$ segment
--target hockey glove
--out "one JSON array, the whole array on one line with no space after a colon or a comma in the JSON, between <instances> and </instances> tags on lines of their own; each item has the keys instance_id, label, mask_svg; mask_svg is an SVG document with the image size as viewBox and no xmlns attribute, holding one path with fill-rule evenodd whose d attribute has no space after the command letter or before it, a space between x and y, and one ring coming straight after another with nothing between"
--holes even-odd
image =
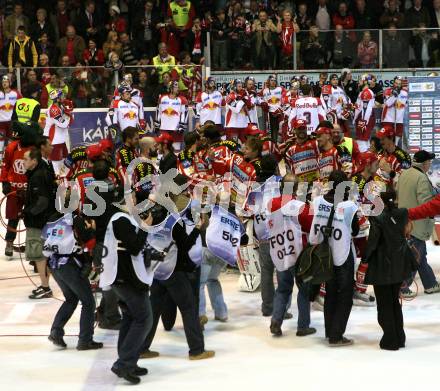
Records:
<instances>
[{"instance_id":1,"label":"hockey glove","mask_svg":"<svg viewBox=\"0 0 440 391\"><path fill-rule=\"evenodd\" d=\"M145 132L146 128L146 121L142 119L140 120L139 121L139 125L142 131L143 129Z\"/></svg>"}]
</instances>

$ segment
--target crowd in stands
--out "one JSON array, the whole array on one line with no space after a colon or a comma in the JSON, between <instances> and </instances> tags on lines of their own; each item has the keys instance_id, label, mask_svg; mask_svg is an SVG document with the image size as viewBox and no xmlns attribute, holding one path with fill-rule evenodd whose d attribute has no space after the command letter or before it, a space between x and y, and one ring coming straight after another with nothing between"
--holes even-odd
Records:
<instances>
[{"instance_id":1,"label":"crowd in stands","mask_svg":"<svg viewBox=\"0 0 440 391\"><path fill-rule=\"evenodd\" d=\"M430 28L438 28L440 23L440 0L352 0L304 0L298 1L264 0L176 0L172 1L146 0L76 0L26 1L0 0L0 74L15 73L17 67L22 67L20 89L47 104L48 92L45 86L49 84L62 88L67 85L76 107L98 107L107 106L117 83L115 75L120 76L131 66L136 86L144 92L144 106L154 106L170 79L176 80L190 99L200 86L201 71L199 65L205 62L208 33L211 40L210 60L213 70L252 69L293 69L295 63L298 69L359 68L433 67L440 65L440 43L437 32ZM380 49L384 57L379 65ZM378 29L384 29L380 40ZM171 67L177 64L185 64L180 68ZM16 75L10 75L13 81Z\"/></svg>"}]
</instances>

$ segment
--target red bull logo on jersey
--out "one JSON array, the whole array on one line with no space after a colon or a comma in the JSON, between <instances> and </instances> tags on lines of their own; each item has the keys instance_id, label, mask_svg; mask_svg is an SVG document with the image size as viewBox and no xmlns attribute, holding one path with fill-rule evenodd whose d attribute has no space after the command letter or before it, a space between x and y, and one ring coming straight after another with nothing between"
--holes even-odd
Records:
<instances>
[{"instance_id":1,"label":"red bull logo on jersey","mask_svg":"<svg viewBox=\"0 0 440 391\"><path fill-rule=\"evenodd\" d=\"M213 101L210 101L204 105L203 108L204 109L210 110L214 110L218 108L219 106L218 104Z\"/></svg>"},{"instance_id":2,"label":"red bull logo on jersey","mask_svg":"<svg viewBox=\"0 0 440 391\"><path fill-rule=\"evenodd\" d=\"M271 104L276 104L280 102L280 99L277 97L273 96L269 99L268 103Z\"/></svg>"},{"instance_id":3,"label":"red bull logo on jersey","mask_svg":"<svg viewBox=\"0 0 440 391\"><path fill-rule=\"evenodd\" d=\"M301 104L296 103L295 107L301 109L305 109L309 108L311 109L316 108L318 107L317 103L306 103L308 102Z\"/></svg>"},{"instance_id":4,"label":"red bull logo on jersey","mask_svg":"<svg viewBox=\"0 0 440 391\"><path fill-rule=\"evenodd\" d=\"M179 113L175 110L170 107L168 107L168 108L162 111L162 114L169 116L179 116Z\"/></svg>"},{"instance_id":5,"label":"red bull logo on jersey","mask_svg":"<svg viewBox=\"0 0 440 391\"><path fill-rule=\"evenodd\" d=\"M14 106L9 103L7 103L5 104L0 106L0 111L12 111Z\"/></svg>"},{"instance_id":6,"label":"red bull logo on jersey","mask_svg":"<svg viewBox=\"0 0 440 391\"><path fill-rule=\"evenodd\" d=\"M395 104L396 109L403 109L405 106L404 102L402 102L398 100L397 100Z\"/></svg>"},{"instance_id":7,"label":"red bull logo on jersey","mask_svg":"<svg viewBox=\"0 0 440 391\"><path fill-rule=\"evenodd\" d=\"M136 118L137 116L137 114L133 111L129 111L123 115L123 116L124 119L128 119L132 120Z\"/></svg>"}]
</instances>

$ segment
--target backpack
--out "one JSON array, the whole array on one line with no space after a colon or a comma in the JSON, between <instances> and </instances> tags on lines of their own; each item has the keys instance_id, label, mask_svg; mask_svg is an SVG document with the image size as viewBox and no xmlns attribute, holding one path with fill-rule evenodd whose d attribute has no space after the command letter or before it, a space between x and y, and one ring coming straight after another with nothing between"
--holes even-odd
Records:
<instances>
[{"instance_id":1,"label":"backpack","mask_svg":"<svg viewBox=\"0 0 440 391\"><path fill-rule=\"evenodd\" d=\"M333 258L331 248L329 244L329 239L332 229L332 224L335 211L334 207L332 207L327 225L323 231L324 240L320 243L315 245L308 244L299 255L296 263L295 270L296 278L304 284L308 283L312 285L318 285L326 282L330 280L334 277Z\"/></svg>"}]
</instances>

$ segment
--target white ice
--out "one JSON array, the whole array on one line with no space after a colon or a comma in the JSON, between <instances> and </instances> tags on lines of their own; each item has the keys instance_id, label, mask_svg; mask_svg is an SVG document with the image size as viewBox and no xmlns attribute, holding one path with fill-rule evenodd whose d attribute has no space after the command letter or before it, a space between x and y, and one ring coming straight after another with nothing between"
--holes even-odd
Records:
<instances>
[{"instance_id":1,"label":"white ice","mask_svg":"<svg viewBox=\"0 0 440 391\"><path fill-rule=\"evenodd\" d=\"M229 309L229 321L225 324L215 322L210 308L205 334L206 348L217 351L214 359L198 362L188 361L187 348L180 317L173 332L165 332L160 324L152 349L161 352L161 357L150 360L140 360L139 365L148 367L150 374L143 378L139 388L158 391L193 390L244 390L248 391L277 389L296 390L382 390L392 386L394 390L437 389L440 348L440 295L425 295L420 287L418 297L413 301L403 303L408 347L397 352L381 351L378 346L381 332L376 320L376 308L353 307L346 335L355 340L355 345L346 348L330 349L324 343L323 312L312 311L312 324L319 330L315 336L296 338L296 309L293 305L294 319L285 322L283 326L284 337L274 339L269 332L269 319L260 316L260 293L242 293L237 290L237 274L222 274L222 280L225 296ZM104 342L105 348L98 351L77 352L75 348L77 340L74 336L65 337L68 350L57 350L47 339L51 321L61 302L53 299L34 301L27 298L33 286L24 275L20 259L8 261L0 256L0 369L0 391L19 390L113 390L127 387L123 380L117 379L109 370L116 356L117 332L96 329L95 339ZM429 245L429 260L440 279L440 248ZM66 334L78 334L79 312L78 310L66 327ZM53 280L51 285L57 298L63 296ZM38 282L37 276L32 276L33 281Z\"/></svg>"}]
</instances>

